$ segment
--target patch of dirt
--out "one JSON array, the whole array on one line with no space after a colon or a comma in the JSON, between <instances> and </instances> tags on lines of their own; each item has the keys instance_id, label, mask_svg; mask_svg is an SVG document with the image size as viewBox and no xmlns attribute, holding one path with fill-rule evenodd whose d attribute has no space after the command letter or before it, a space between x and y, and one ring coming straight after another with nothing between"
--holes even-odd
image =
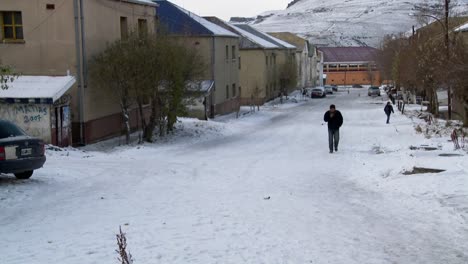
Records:
<instances>
[{"instance_id":1,"label":"patch of dirt","mask_svg":"<svg viewBox=\"0 0 468 264\"><path fill-rule=\"evenodd\" d=\"M405 171L401 174L406 175L422 174L431 173L440 173L445 171L446 170L436 169L429 168L417 167L412 167L414 168L410 171Z\"/></svg>"},{"instance_id":2,"label":"patch of dirt","mask_svg":"<svg viewBox=\"0 0 468 264\"><path fill-rule=\"evenodd\" d=\"M417 150L434 151L440 149L439 147L435 147L426 145L421 145L419 146L410 146L410 150Z\"/></svg>"},{"instance_id":3,"label":"patch of dirt","mask_svg":"<svg viewBox=\"0 0 468 264\"><path fill-rule=\"evenodd\" d=\"M461 154L447 153L441 153L443 154L439 154L438 156L445 157L456 157L465 156Z\"/></svg>"}]
</instances>

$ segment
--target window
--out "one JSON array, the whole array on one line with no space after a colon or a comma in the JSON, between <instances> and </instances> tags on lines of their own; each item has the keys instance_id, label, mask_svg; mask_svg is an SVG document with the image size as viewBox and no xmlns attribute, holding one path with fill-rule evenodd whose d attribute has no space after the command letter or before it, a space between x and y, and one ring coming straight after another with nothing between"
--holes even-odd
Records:
<instances>
[{"instance_id":1,"label":"window","mask_svg":"<svg viewBox=\"0 0 468 264\"><path fill-rule=\"evenodd\" d=\"M128 37L128 28L127 17L120 17L120 27L121 35L121 39L127 39Z\"/></svg>"},{"instance_id":2,"label":"window","mask_svg":"<svg viewBox=\"0 0 468 264\"><path fill-rule=\"evenodd\" d=\"M234 44L232 47L232 60L236 60L236 47Z\"/></svg>"},{"instance_id":3,"label":"window","mask_svg":"<svg viewBox=\"0 0 468 264\"><path fill-rule=\"evenodd\" d=\"M241 57L239 56L238 61L238 65L240 71L241 68Z\"/></svg>"},{"instance_id":4,"label":"window","mask_svg":"<svg viewBox=\"0 0 468 264\"><path fill-rule=\"evenodd\" d=\"M266 56L266 64L268 67L268 56Z\"/></svg>"},{"instance_id":5,"label":"window","mask_svg":"<svg viewBox=\"0 0 468 264\"><path fill-rule=\"evenodd\" d=\"M229 47L227 44L225 47L225 56L226 62L229 58Z\"/></svg>"},{"instance_id":6,"label":"window","mask_svg":"<svg viewBox=\"0 0 468 264\"><path fill-rule=\"evenodd\" d=\"M229 85L226 85L226 99L229 99Z\"/></svg>"},{"instance_id":7,"label":"window","mask_svg":"<svg viewBox=\"0 0 468 264\"><path fill-rule=\"evenodd\" d=\"M331 64L328 66L330 72L331 71L336 71L337 69L337 65L335 64Z\"/></svg>"},{"instance_id":8,"label":"window","mask_svg":"<svg viewBox=\"0 0 468 264\"><path fill-rule=\"evenodd\" d=\"M148 32L147 21L146 19L138 19L138 29L139 37L142 37L147 36Z\"/></svg>"},{"instance_id":9,"label":"window","mask_svg":"<svg viewBox=\"0 0 468 264\"><path fill-rule=\"evenodd\" d=\"M273 64L276 65L276 56L273 56Z\"/></svg>"},{"instance_id":10,"label":"window","mask_svg":"<svg viewBox=\"0 0 468 264\"><path fill-rule=\"evenodd\" d=\"M21 12L14 11L12 12L7 12L3 11L5 12L0 12L0 24L1 28L2 40L23 40L24 38L23 33L22 16Z\"/></svg>"},{"instance_id":11,"label":"window","mask_svg":"<svg viewBox=\"0 0 468 264\"><path fill-rule=\"evenodd\" d=\"M236 97L236 84L234 84L236 83L232 84L232 97Z\"/></svg>"}]
</instances>

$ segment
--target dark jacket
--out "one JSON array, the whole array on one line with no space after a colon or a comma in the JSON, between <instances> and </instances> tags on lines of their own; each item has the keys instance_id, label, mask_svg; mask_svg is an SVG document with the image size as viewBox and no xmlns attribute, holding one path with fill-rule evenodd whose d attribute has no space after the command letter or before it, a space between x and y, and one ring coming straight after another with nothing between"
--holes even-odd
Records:
<instances>
[{"instance_id":1,"label":"dark jacket","mask_svg":"<svg viewBox=\"0 0 468 264\"><path fill-rule=\"evenodd\" d=\"M332 118L330 115L330 111L327 111L324 116L324 121L327 122L328 122L328 128L330 129L334 129L334 130L338 129L342 126L343 122L343 118L341 114L338 110L335 110L334 116Z\"/></svg>"},{"instance_id":2,"label":"dark jacket","mask_svg":"<svg viewBox=\"0 0 468 264\"><path fill-rule=\"evenodd\" d=\"M394 113L394 111L392 105L386 105L384 109L384 112L388 115L392 114L390 113Z\"/></svg>"}]
</instances>

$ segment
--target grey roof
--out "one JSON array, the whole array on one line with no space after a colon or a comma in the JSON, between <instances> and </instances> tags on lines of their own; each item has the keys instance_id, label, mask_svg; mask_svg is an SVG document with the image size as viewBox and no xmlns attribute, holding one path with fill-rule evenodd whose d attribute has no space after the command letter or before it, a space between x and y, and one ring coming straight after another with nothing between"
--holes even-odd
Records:
<instances>
[{"instance_id":1,"label":"grey roof","mask_svg":"<svg viewBox=\"0 0 468 264\"><path fill-rule=\"evenodd\" d=\"M254 41L246 36L241 32L234 26L216 17L204 17L205 19L234 33L240 36L240 41L239 48L242 49L264 49L269 47L266 47L260 43Z\"/></svg>"},{"instance_id":2,"label":"grey roof","mask_svg":"<svg viewBox=\"0 0 468 264\"><path fill-rule=\"evenodd\" d=\"M278 39L265 33L259 31L248 25L244 24L236 24L233 26L235 26L256 36L257 37L261 38L264 40L274 44L277 46L288 49L295 49L296 47L288 43Z\"/></svg>"}]
</instances>

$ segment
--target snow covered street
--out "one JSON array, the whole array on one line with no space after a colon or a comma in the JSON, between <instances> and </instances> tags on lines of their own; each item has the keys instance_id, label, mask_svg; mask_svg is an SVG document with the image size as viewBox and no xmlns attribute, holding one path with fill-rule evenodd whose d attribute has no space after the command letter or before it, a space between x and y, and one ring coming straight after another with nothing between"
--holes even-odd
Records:
<instances>
[{"instance_id":1,"label":"snow covered street","mask_svg":"<svg viewBox=\"0 0 468 264\"><path fill-rule=\"evenodd\" d=\"M0 175L0 264L117 264L115 235L120 227L127 233L128 247L137 264L161 263L245 263L258 264L262 263L405 264L468 264L468 160L465 152L453 152L453 145L444 138L427 138L415 132L412 120L398 113L392 115L391 124L387 125L382 98L369 98L365 90L352 90L350 94L342 92L319 99L274 107L270 105L253 114L247 114L238 119L222 118L216 121L204 122L184 119L183 124L194 131L188 135L181 134L179 141L128 147L119 147L106 151L77 150L49 151L46 166L36 172L30 180L19 181L8 175ZM328 133L322 116L332 102L344 116L339 152L328 154ZM415 166L447 170L442 173L407 175L401 173ZM410 145L437 145L436 151L410 150ZM439 157L440 153L456 153L465 155L457 157Z\"/></svg>"}]
</instances>

